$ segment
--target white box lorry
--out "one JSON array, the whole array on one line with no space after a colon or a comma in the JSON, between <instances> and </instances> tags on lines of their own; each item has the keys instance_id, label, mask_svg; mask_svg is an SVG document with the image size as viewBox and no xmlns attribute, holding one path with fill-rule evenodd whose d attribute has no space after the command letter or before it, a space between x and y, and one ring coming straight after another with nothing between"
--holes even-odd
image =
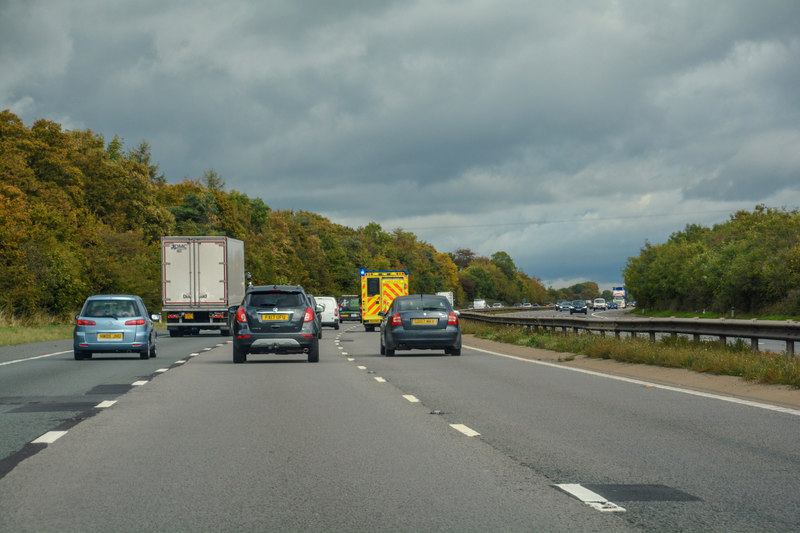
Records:
<instances>
[{"instance_id":1,"label":"white box lorry","mask_svg":"<svg viewBox=\"0 0 800 533\"><path fill-rule=\"evenodd\" d=\"M202 329L218 329L222 335L231 335L229 308L240 304L245 294L244 246L242 241L224 236L163 236L161 240L162 264L162 317L166 322L170 336L181 336L187 334L197 334Z\"/></svg>"}]
</instances>

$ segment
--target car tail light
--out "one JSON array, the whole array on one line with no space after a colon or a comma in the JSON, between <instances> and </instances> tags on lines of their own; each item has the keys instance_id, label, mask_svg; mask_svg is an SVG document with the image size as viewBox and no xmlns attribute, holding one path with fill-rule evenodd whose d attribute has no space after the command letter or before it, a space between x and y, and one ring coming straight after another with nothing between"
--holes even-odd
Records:
<instances>
[{"instance_id":1,"label":"car tail light","mask_svg":"<svg viewBox=\"0 0 800 533\"><path fill-rule=\"evenodd\" d=\"M131 326L129 325L145 325L146 323L145 319L141 318L138 319L126 320L125 325Z\"/></svg>"},{"instance_id":2,"label":"car tail light","mask_svg":"<svg viewBox=\"0 0 800 533\"><path fill-rule=\"evenodd\" d=\"M236 316L237 322L242 323L246 323L247 321L246 313L244 308L240 307L237 311Z\"/></svg>"},{"instance_id":3,"label":"car tail light","mask_svg":"<svg viewBox=\"0 0 800 533\"><path fill-rule=\"evenodd\" d=\"M308 307L305 312L304 317L304 322L310 322L314 320L314 312L312 308Z\"/></svg>"},{"instance_id":4,"label":"car tail light","mask_svg":"<svg viewBox=\"0 0 800 533\"><path fill-rule=\"evenodd\" d=\"M458 318L456 314L452 312L450 312L448 316L448 325L458 325Z\"/></svg>"},{"instance_id":5,"label":"car tail light","mask_svg":"<svg viewBox=\"0 0 800 533\"><path fill-rule=\"evenodd\" d=\"M402 325L402 321L401 317L399 313L397 313L392 316L391 323L391 325L396 326Z\"/></svg>"},{"instance_id":6,"label":"car tail light","mask_svg":"<svg viewBox=\"0 0 800 533\"><path fill-rule=\"evenodd\" d=\"M77 325L84 326L92 326L96 325L96 322L92 320L84 319L78 319L76 323Z\"/></svg>"}]
</instances>

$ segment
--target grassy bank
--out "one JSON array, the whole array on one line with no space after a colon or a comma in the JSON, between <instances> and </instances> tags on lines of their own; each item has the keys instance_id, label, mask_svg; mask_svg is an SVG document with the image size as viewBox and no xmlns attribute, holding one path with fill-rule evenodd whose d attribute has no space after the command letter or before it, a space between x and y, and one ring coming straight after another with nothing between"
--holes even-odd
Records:
<instances>
[{"instance_id":1,"label":"grassy bank","mask_svg":"<svg viewBox=\"0 0 800 533\"><path fill-rule=\"evenodd\" d=\"M737 376L749 381L767 384L781 384L800 388L800 358L796 357L790 359L786 355L769 352L752 352L749 345L742 342L726 345L711 341L696 342L686 338L669 336L655 343L645 339L617 338L590 334L558 334L529 332L525 328L494 325L462 320L463 333L470 333L485 339L566 353L564 359L568 359L576 354L625 362L689 369L693 371L724 375Z\"/></svg>"},{"instance_id":2,"label":"grassy bank","mask_svg":"<svg viewBox=\"0 0 800 533\"><path fill-rule=\"evenodd\" d=\"M41 316L22 319L14 318L6 313L0 312L0 346L5 346L35 342L55 340L70 339L74 328L72 322L52 317Z\"/></svg>"}]
</instances>

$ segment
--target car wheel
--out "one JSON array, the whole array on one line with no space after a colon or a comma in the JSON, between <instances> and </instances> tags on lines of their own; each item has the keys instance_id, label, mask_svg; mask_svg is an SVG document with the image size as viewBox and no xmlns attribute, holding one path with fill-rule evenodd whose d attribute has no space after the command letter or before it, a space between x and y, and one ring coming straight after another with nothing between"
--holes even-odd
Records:
<instances>
[{"instance_id":1,"label":"car wheel","mask_svg":"<svg viewBox=\"0 0 800 533\"><path fill-rule=\"evenodd\" d=\"M449 354L453 356L460 356L461 354L461 349L460 347L456 348L454 347L449 350Z\"/></svg>"},{"instance_id":2,"label":"car wheel","mask_svg":"<svg viewBox=\"0 0 800 533\"><path fill-rule=\"evenodd\" d=\"M230 329L221 329L220 332L221 336L230 336L231 334L231 333Z\"/></svg>"},{"instance_id":3,"label":"car wheel","mask_svg":"<svg viewBox=\"0 0 800 533\"><path fill-rule=\"evenodd\" d=\"M246 362L246 351L234 344L233 347L233 362L238 364Z\"/></svg>"},{"instance_id":4,"label":"car wheel","mask_svg":"<svg viewBox=\"0 0 800 533\"><path fill-rule=\"evenodd\" d=\"M387 347L385 347L385 355L388 357L393 357L395 354L395 350Z\"/></svg>"},{"instance_id":5,"label":"car wheel","mask_svg":"<svg viewBox=\"0 0 800 533\"><path fill-rule=\"evenodd\" d=\"M149 357L152 358L156 358L157 354L157 349L155 341L153 341L150 346Z\"/></svg>"},{"instance_id":6,"label":"car wheel","mask_svg":"<svg viewBox=\"0 0 800 533\"><path fill-rule=\"evenodd\" d=\"M319 362L319 347L318 343L314 343L309 350L308 355L308 363L315 363Z\"/></svg>"},{"instance_id":7,"label":"car wheel","mask_svg":"<svg viewBox=\"0 0 800 533\"><path fill-rule=\"evenodd\" d=\"M339 330L340 328L339 322L337 321L334 326L335 331L336 330Z\"/></svg>"},{"instance_id":8,"label":"car wheel","mask_svg":"<svg viewBox=\"0 0 800 533\"><path fill-rule=\"evenodd\" d=\"M172 337L176 337L180 336L178 331L174 329L169 329L169 336Z\"/></svg>"},{"instance_id":9,"label":"car wheel","mask_svg":"<svg viewBox=\"0 0 800 533\"><path fill-rule=\"evenodd\" d=\"M146 360L150 358L149 351L151 349L147 348L146 349L140 352L139 355L140 359Z\"/></svg>"},{"instance_id":10,"label":"car wheel","mask_svg":"<svg viewBox=\"0 0 800 533\"><path fill-rule=\"evenodd\" d=\"M383 338L381 336L380 349L380 354L382 355L386 355L386 352L385 347L383 342Z\"/></svg>"},{"instance_id":11,"label":"car wheel","mask_svg":"<svg viewBox=\"0 0 800 533\"><path fill-rule=\"evenodd\" d=\"M74 359L77 360L83 360L87 358L88 357L88 353L82 350L74 350Z\"/></svg>"}]
</instances>

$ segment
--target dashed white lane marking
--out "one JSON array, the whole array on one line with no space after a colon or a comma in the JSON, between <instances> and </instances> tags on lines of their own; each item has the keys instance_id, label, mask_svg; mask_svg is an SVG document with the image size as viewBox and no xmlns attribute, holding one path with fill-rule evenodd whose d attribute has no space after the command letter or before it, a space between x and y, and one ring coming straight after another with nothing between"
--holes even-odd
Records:
<instances>
[{"instance_id":1,"label":"dashed white lane marking","mask_svg":"<svg viewBox=\"0 0 800 533\"><path fill-rule=\"evenodd\" d=\"M387 381L384 378L380 377L376 377L374 378L377 382L381 383L385 383Z\"/></svg>"},{"instance_id":2,"label":"dashed white lane marking","mask_svg":"<svg viewBox=\"0 0 800 533\"><path fill-rule=\"evenodd\" d=\"M450 426L465 435L471 437L478 436L481 434L463 424L450 424Z\"/></svg>"},{"instance_id":3,"label":"dashed white lane marking","mask_svg":"<svg viewBox=\"0 0 800 533\"><path fill-rule=\"evenodd\" d=\"M148 381L146 380L141 380L132 383L132 386L142 386L148 383Z\"/></svg>"},{"instance_id":4,"label":"dashed white lane marking","mask_svg":"<svg viewBox=\"0 0 800 533\"><path fill-rule=\"evenodd\" d=\"M201 354L197 353L191 353L190 356L198 356Z\"/></svg>"},{"instance_id":5,"label":"dashed white lane marking","mask_svg":"<svg viewBox=\"0 0 800 533\"><path fill-rule=\"evenodd\" d=\"M412 403L417 403L421 401L413 395L403 395L403 399L404 398L407 400Z\"/></svg>"},{"instance_id":6,"label":"dashed white lane marking","mask_svg":"<svg viewBox=\"0 0 800 533\"><path fill-rule=\"evenodd\" d=\"M114 405L118 401L114 400L108 400L100 403L95 406L95 408L102 409L110 407Z\"/></svg>"},{"instance_id":7,"label":"dashed white lane marking","mask_svg":"<svg viewBox=\"0 0 800 533\"><path fill-rule=\"evenodd\" d=\"M350 362L353 362L355 359L351 357L349 357L346 359Z\"/></svg>"},{"instance_id":8,"label":"dashed white lane marking","mask_svg":"<svg viewBox=\"0 0 800 533\"><path fill-rule=\"evenodd\" d=\"M166 372L170 369L166 368L160 368L155 371L155 373L161 373Z\"/></svg>"},{"instance_id":9,"label":"dashed white lane marking","mask_svg":"<svg viewBox=\"0 0 800 533\"><path fill-rule=\"evenodd\" d=\"M31 442L34 444L51 444L60 438L67 434L67 431L49 431L44 434Z\"/></svg>"},{"instance_id":10,"label":"dashed white lane marking","mask_svg":"<svg viewBox=\"0 0 800 533\"><path fill-rule=\"evenodd\" d=\"M579 484L556 484L554 486L567 493L595 509L602 512L626 512L625 509L609 501L600 495L586 488Z\"/></svg>"},{"instance_id":11,"label":"dashed white lane marking","mask_svg":"<svg viewBox=\"0 0 800 533\"><path fill-rule=\"evenodd\" d=\"M177 360L179 361L175 361L173 364L179 365L181 364L185 364L186 362L186 360Z\"/></svg>"},{"instance_id":12,"label":"dashed white lane marking","mask_svg":"<svg viewBox=\"0 0 800 533\"><path fill-rule=\"evenodd\" d=\"M542 361L528 359L469 346L464 346L464 348L524 362L536 364L585 374L639 385L706 398L714 399L737 404L773 411L780 412L796 416L800 416L800 410L767 404L736 398L665 385L619 376L583 369L559 365Z\"/></svg>"},{"instance_id":13,"label":"dashed white lane marking","mask_svg":"<svg viewBox=\"0 0 800 533\"><path fill-rule=\"evenodd\" d=\"M356 367L360 370L366 370L366 367L361 365L360 365Z\"/></svg>"},{"instance_id":14,"label":"dashed white lane marking","mask_svg":"<svg viewBox=\"0 0 800 533\"><path fill-rule=\"evenodd\" d=\"M58 352L47 354L21 359L9 361L4 362L0 363L0 366L10 365L12 364L34 360L44 358L50 357L67 353L71 353L71 350L67 351Z\"/></svg>"},{"instance_id":15,"label":"dashed white lane marking","mask_svg":"<svg viewBox=\"0 0 800 533\"><path fill-rule=\"evenodd\" d=\"M349 353L347 352L342 352L341 356L342 355L349 355Z\"/></svg>"}]
</instances>

